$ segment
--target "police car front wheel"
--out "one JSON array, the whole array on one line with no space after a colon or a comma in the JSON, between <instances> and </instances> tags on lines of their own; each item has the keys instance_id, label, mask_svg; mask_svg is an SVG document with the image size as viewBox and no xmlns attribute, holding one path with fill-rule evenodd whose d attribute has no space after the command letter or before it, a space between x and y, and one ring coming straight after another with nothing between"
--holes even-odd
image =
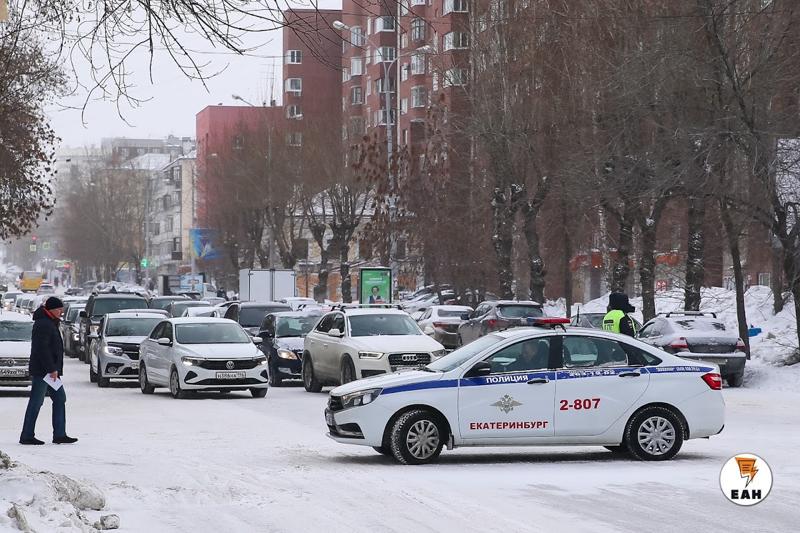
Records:
<instances>
[{"instance_id":1,"label":"police car front wheel","mask_svg":"<svg viewBox=\"0 0 800 533\"><path fill-rule=\"evenodd\" d=\"M417 409L404 413L394 422L390 435L390 447L392 454L399 463L406 464L424 464L435 460L440 454L447 437L444 425L437 415L427 410Z\"/></svg>"},{"instance_id":2,"label":"police car front wheel","mask_svg":"<svg viewBox=\"0 0 800 533\"><path fill-rule=\"evenodd\" d=\"M626 428L625 435L625 442L630 453L638 459L643 460L658 461L670 459L676 455L682 446L685 431L681 419L671 410L665 407L657 406L652 406L644 409L631 418Z\"/></svg>"}]
</instances>

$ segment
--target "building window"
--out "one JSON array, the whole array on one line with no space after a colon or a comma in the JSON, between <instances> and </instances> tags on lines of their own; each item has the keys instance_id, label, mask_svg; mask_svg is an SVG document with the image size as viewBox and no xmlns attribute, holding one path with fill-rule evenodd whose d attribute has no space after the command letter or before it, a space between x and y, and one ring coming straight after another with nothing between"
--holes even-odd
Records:
<instances>
[{"instance_id":1,"label":"building window","mask_svg":"<svg viewBox=\"0 0 800 533\"><path fill-rule=\"evenodd\" d=\"M302 93L302 78L287 78L285 82L285 89L287 92L299 95Z\"/></svg>"},{"instance_id":2,"label":"building window","mask_svg":"<svg viewBox=\"0 0 800 533\"><path fill-rule=\"evenodd\" d=\"M422 6L427 5L427 0L411 0L411 5L414 6Z\"/></svg>"},{"instance_id":3,"label":"building window","mask_svg":"<svg viewBox=\"0 0 800 533\"><path fill-rule=\"evenodd\" d=\"M180 252L181 250L181 241L180 237L176 237L172 239L172 252Z\"/></svg>"},{"instance_id":4,"label":"building window","mask_svg":"<svg viewBox=\"0 0 800 533\"><path fill-rule=\"evenodd\" d=\"M396 51L395 47L383 46L376 49L376 62L388 62L396 60Z\"/></svg>"},{"instance_id":5,"label":"building window","mask_svg":"<svg viewBox=\"0 0 800 533\"><path fill-rule=\"evenodd\" d=\"M456 31L445 34L443 38L443 42L444 50L446 51L454 49L464 49L469 47L469 34L465 32L460 32Z\"/></svg>"},{"instance_id":6,"label":"building window","mask_svg":"<svg viewBox=\"0 0 800 533\"><path fill-rule=\"evenodd\" d=\"M403 97L400 101L400 114L403 115L407 114L408 110L408 99Z\"/></svg>"},{"instance_id":7,"label":"building window","mask_svg":"<svg viewBox=\"0 0 800 533\"><path fill-rule=\"evenodd\" d=\"M401 48L404 49L408 47L408 35L407 33L403 33L401 36Z\"/></svg>"},{"instance_id":8,"label":"building window","mask_svg":"<svg viewBox=\"0 0 800 533\"><path fill-rule=\"evenodd\" d=\"M406 259L407 255L407 244L405 239L401 238L396 241L396 251L395 255L396 259L401 260Z\"/></svg>"},{"instance_id":9,"label":"building window","mask_svg":"<svg viewBox=\"0 0 800 533\"><path fill-rule=\"evenodd\" d=\"M358 76L363 74L364 67L363 58L359 57L353 57L350 61L351 65L350 70L350 76Z\"/></svg>"},{"instance_id":10,"label":"building window","mask_svg":"<svg viewBox=\"0 0 800 533\"><path fill-rule=\"evenodd\" d=\"M160 223L156 222L157 223L154 223L152 227L153 235L157 236L160 235Z\"/></svg>"},{"instance_id":11,"label":"building window","mask_svg":"<svg viewBox=\"0 0 800 533\"><path fill-rule=\"evenodd\" d=\"M350 80L350 73L349 68L345 67L342 70L342 82L346 82Z\"/></svg>"},{"instance_id":12,"label":"building window","mask_svg":"<svg viewBox=\"0 0 800 533\"><path fill-rule=\"evenodd\" d=\"M426 70L426 56L421 53L416 53L411 56L411 75L418 75L425 74Z\"/></svg>"},{"instance_id":13,"label":"building window","mask_svg":"<svg viewBox=\"0 0 800 533\"><path fill-rule=\"evenodd\" d=\"M372 24L373 20L370 16L368 19L367 17L367 34L370 35L373 33L372 29L373 25Z\"/></svg>"},{"instance_id":14,"label":"building window","mask_svg":"<svg viewBox=\"0 0 800 533\"><path fill-rule=\"evenodd\" d=\"M298 260L307 260L309 255L309 245L308 240L303 238L294 239L292 243L292 255Z\"/></svg>"},{"instance_id":15,"label":"building window","mask_svg":"<svg viewBox=\"0 0 800 533\"><path fill-rule=\"evenodd\" d=\"M287 118L292 119L298 119L302 118L301 106L297 104L286 105L286 114Z\"/></svg>"},{"instance_id":16,"label":"building window","mask_svg":"<svg viewBox=\"0 0 800 533\"><path fill-rule=\"evenodd\" d=\"M395 30L395 21L393 16L382 16L377 19L377 23L376 32L393 31Z\"/></svg>"},{"instance_id":17,"label":"building window","mask_svg":"<svg viewBox=\"0 0 800 533\"><path fill-rule=\"evenodd\" d=\"M412 88L411 93L411 106L414 108L424 107L427 106L427 90L425 86L418 86Z\"/></svg>"},{"instance_id":18,"label":"building window","mask_svg":"<svg viewBox=\"0 0 800 533\"><path fill-rule=\"evenodd\" d=\"M361 47L365 46L365 36L362 27L358 26L355 26L350 28L350 38L351 42L354 46Z\"/></svg>"},{"instance_id":19,"label":"building window","mask_svg":"<svg viewBox=\"0 0 800 533\"><path fill-rule=\"evenodd\" d=\"M386 125L386 121L387 115L386 110L387 109L383 108L376 111L374 115L374 126L382 125ZM390 120L388 124L394 124L396 116L396 109L391 109L388 115Z\"/></svg>"},{"instance_id":20,"label":"building window","mask_svg":"<svg viewBox=\"0 0 800 533\"><path fill-rule=\"evenodd\" d=\"M759 273L758 274L758 285L769 287L771 286L771 273L767 272L761 272Z\"/></svg>"},{"instance_id":21,"label":"building window","mask_svg":"<svg viewBox=\"0 0 800 533\"><path fill-rule=\"evenodd\" d=\"M381 78L375 81L376 93L381 93L381 94L385 91L390 92L394 92L396 88L395 78L388 78L388 82L384 88L384 84L385 78Z\"/></svg>"},{"instance_id":22,"label":"building window","mask_svg":"<svg viewBox=\"0 0 800 533\"><path fill-rule=\"evenodd\" d=\"M364 135L366 131L365 128L365 121L363 117L350 117L350 131L353 136L357 136Z\"/></svg>"},{"instance_id":23,"label":"building window","mask_svg":"<svg viewBox=\"0 0 800 533\"><path fill-rule=\"evenodd\" d=\"M243 137L240 135L236 135L233 139L232 144L232 148L235 150L241 150L243 147Z\"/></svg>"},{"instance_id":24,"label":"building window","mask_svg":"<svg viewBox=\"0 0 800 533\"><path fill-rule=\"evenodd\" d=\"M466 84L467 78L468 70L464 68L453 68L446 71L445 74L443 84L444 87L453 86L462 86Z\"/></svg>"},{"instance_id":25,"label":"building window","mask_svg":"<svg viewBox=\"0 0 800 533\"><path fill-rule=\"evenodd\" d=\"M167 210L171 208L172 204L172 199L170 195L165 194L162 198L162 210Z\"/></svg>"},{"instance_id":26,"label":"building window","mask_svg":"<svg viewBox=\"0 0 800 533\"><path fill-rule=\"evenodd\" d=\"M402 143L404 144L408 144L408 129L403 129L402 134Z\"/></svg>"},{"instance_id":27,"label":"building window","mask_svg":"<svg viewBox=\"0 0 800 533\"><path fill-rule=\"evenodd\" d=\"M289 132L286 137L287 141L287 145L292 146L302 146L302 132Z\"/></svg>"},{"instance_id":28,"label":"building window","mask_svg":"<svg viewBox=\"0 0 800 533\"><path fill-rule=\"evenodd\" d=\"M408 63L404 63L400 68L401 82L403 82L407 80L409 76L410 64Z\"/></svg>"},{"instance_id":29,"label":"building window","mask_svg":"<svg viewBox=\"0 0 800 533\"><path fill-rule=\"evenodd\" d=\"M356 86L351 88L351 104L356 105L363 104L363 90L361 86Z\"/></svg>"},{"instance_id":30,"label":"building window","mask_svg":"<svg viewBox=\"0 0 800 533\"><path fill-rule=\"evenodd\" d=\"M286 64L302 64L302 50L288 50L286 56Z\"/></svg>"},{"instance_id":31,"label":"building window","mask_svg":"<svg viewBox=\"0 0 800 533\"><path fill-rule=\"evenodd\" d=\"M174 231L174 222L173 217L167 217L166 219L165 232L169 233Z\"/></svg>"},{"instance_id":32,"label":"building window","mask_svg":"<svg viewBox=\"0 0 800 533\"><path fill-rule=\"evenodd\" d=\"M420 18L414 18L411 23L411 41L420 41L425 39L425 21Z\"/></svg>"},{"instance_id":33,"label":"building window","mask_svg":"<svg viewBox=\"0 0 800 533\"><path fill-rule=\"evenodd\" d=\"M467 0L443 0L443 10L442 14L445 15L452 12L463 13L468 12L468 4Z\"/></svg>"}]
</instances>

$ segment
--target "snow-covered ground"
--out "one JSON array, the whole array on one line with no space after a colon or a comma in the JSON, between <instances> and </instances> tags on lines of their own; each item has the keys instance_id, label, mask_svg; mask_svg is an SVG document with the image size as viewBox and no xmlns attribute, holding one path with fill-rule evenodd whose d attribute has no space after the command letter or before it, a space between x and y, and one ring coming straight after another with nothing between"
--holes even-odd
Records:
<instances>
[{"instance_id":1,"label":"snow-covered ground","mask_svg":"<svg viewBox=\"0 0 800 533\"><path fill-rule=\"evenodd\" d=\"M443 453L439 463L420 467L403 467L367 448L339 445L326 438L323 411L327 394L308 394L300 387L271 389L266 399L253 399L248 394L214 395L179 402L160 389L155 396L143 396L134 384L101 389L89 383L87 366L70 358L65 366L69 434L80 438L78 445L26 447L17 444L26 399L24 393L0 392L0 449L35 472L46 470L89 482L103 492L106 502L103 512L88 511L90 522L102 514L119 514L121 531L144 532L357 532L527 531L582 532L631 531L796 532L800 494L800 462L797 458L800 392L774 384L800 383L800 368L778 368L757 362L749 365L744 388L723 390L728 406L726 429L711 440L690 440L674 460L656 464L615 457L601 448L584 447L460 449ZM753 508L740 508L723 498L717 479L724 460L740 452L755 452L770 462L776 483L768 499ZM6 511L20 490L20 480L0 468L0 531L17 531ZM48 523L47 519L73 511L51 501L47 505L33 506L40 524L64 523L57 531L88 531L70 519ZM50 441L50 408L47 400L38 424L38 436Z\"/></svg>"}]
</instances>

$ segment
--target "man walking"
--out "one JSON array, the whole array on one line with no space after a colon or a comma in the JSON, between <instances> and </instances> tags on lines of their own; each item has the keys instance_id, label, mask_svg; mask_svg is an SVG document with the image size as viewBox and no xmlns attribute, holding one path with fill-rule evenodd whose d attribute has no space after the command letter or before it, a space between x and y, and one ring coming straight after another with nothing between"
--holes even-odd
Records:
<instances>
[{"instance_id":1,"label":"man walking","mask_svg":"<svg viewBox=\"0 0 800 533\"><path fill-rule=\"evenodd\" d=\"M602 326L604 330L634 337L636 333L634 320L627 314L634 312L635 308L630 303L627 294L620 292L612 292L609 296L609 302L606 315L604 316Z\"/></svg>"},{"instance_id":2,"label":"man walking","mask_svg":"<svg viewBox=\"0 0 800 533\"><path fill-rule=\"evenodd\" d=\"M63 344L58 325L63 309L63 302L54 296L47 299L44 305L36 310L33 315L34 322L32 330L31 353L29 367L32 383L30 396L25 415L23 428L20 438L20 444L31 445L40 445L45 443L35 438L35 427L39 412L46 395L51 398L53 406L52 418L53 430L53 444L71 444L79 439L66 436L66 422L65 407L66 397L63 385L56 390L51 384L63 374ZM45 377L50 379L51 383L45 382Z\"/></svg>"}]
</instances>

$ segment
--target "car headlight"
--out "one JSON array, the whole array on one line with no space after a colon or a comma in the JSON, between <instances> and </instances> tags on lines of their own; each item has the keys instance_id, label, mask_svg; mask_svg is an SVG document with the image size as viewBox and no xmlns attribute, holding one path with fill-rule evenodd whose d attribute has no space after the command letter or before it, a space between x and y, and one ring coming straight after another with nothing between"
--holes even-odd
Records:
<instances>
[{"instance_id":1,"label":"car headlight","mask_svg":"<svg viewBox=\"0 0 800 533\"><path fill-rule=\"evenodd\" d=\"M278 349L277 352L278 356L283 359L293 360L297 360L297 355L293 352L289 350L283 349Z\"/></svg>"},{"instance_id":2,"label":"car headlight","mask_svg":"<svg viewBox=\"0 0 800 533\"><path fill-rule=\"evenodd\" d=\"M347 408L366 405L373 402L382 392L382 388L375 388L344 395L342 399L343 408Z\"/></svg>"},{"instance_id":3,"label":"car headlight","mask_svg":"<svg viewBox=\"0 0 800 533\"><path fill-rule=\"evenodd\" d=\"M267 365L267 358L264 356L256 358L255 357L255 361L257 365Z\"/></svg>"},{"instance_id":4,"label":"car headlight","mask_svg":"<svg viewBox=\"0 0 800 533\"><path fill-rule=\"evenodd\" d=\"M123 354L123 352L122 348L113 346L106 346L102 349L106 354L111 355L118 356Z\"/></svg>"},{"instance_id":5,"label":"car headlight","mask_svg":"<svg viewBox=\"0 0 800 533\"><path fill-rule=\"evenodd\" d=\"M440 349L442 350L438 350L431 352L432 359L437 359L445 355L446 355L446 349Z\"/></svg>"},{"instance_id":6,"label":"car headlight","mask_svg":"<svg viewBox=\"0 0 800 533\"><path fill-rule=\"evenodd\" d=\"M204 360L199 358L187 357L185 357L185 356L181 358L182 363L187 366L199 366Z\"/></svg>"},{"instance_id":7,"label":"car headlight","mask_svg":"<svg viewBox=\"0 0 800 533\"><path fill-rule=\"evenodd\" d=\"M362 359L380 359L384 354L383 352L369 351L359 351L359 358Z\"/></svg>"}]
</instances>

